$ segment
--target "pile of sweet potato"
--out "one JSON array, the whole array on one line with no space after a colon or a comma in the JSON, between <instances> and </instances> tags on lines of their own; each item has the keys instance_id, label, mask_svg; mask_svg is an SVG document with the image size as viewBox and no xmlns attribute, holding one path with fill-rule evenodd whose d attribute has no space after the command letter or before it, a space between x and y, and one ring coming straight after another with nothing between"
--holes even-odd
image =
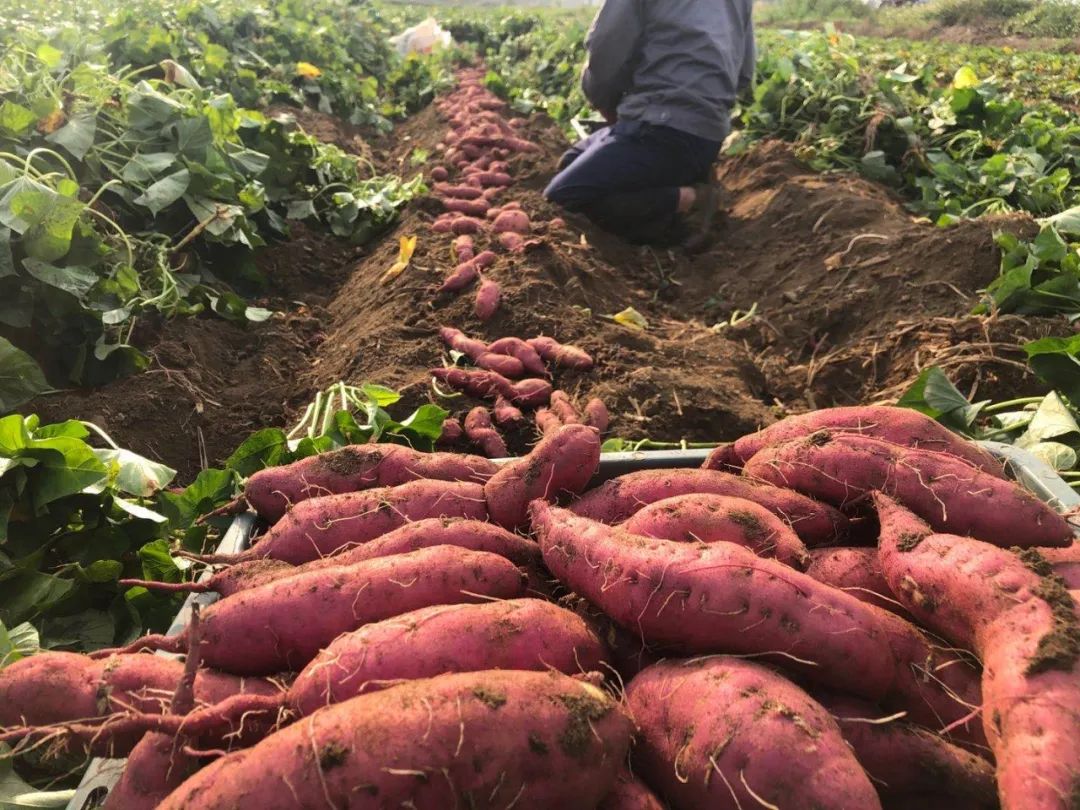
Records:
<instances>
[{"instance_id":1,"label":"pile of sweet potato","mask_svg":"<svg viewBox=\"0 0 1080 810\"><path fill-rule=\"evenodd\" d=\"M88 656L42 652L0 671L0 740L43 755L78 752L131 757L112 807L602 808L985 808L1075 810L1080 782L1080 609L1072 575L1080 555L1067 521L1010 480L995 460L919 414L888 407L829 409L792 418L715 451L703 468L636 472L591 487L600 460L598 431L571 423L551 431L528 456L502 464L450 453L423 454L392 447L348 448L257 474L247 481L247 499L268 526L249 553L203 560L221 568L205 582L180 587L221 593L190 631ZM189 654L186 693L184 665L147 650Z\"/></svg>"}]
</instances>

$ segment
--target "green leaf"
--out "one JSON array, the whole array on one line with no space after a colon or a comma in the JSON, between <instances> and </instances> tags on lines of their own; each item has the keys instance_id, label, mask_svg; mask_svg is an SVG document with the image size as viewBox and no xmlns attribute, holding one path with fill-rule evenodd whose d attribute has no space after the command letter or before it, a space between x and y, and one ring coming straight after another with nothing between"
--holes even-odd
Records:
<instances>
[{"instance_id":1,"label":"green leaf","mask_svg":"<svg viewBox=\"0 0 1080 810\"><path fill-rule=\"evenodd\" d=\"M183 577L183 572L177 565L170 552L170 547L168 541L160 539L146 544L139 549L138 554L142 565L143 579L166 582L179 582Z\"/></svg>"},{"instance_id":2,"label":"green leaf","mask_svg":"<svg viewBox=\"0 0 1080 810\"><path fill-rule=\"evenodd\" d=\"M1059 233L1074 236L1080 236L1080 206L1074 206L1050 217L1040 220L1040 223L1053 226Z\"/></svg>"},{"instance_id":3,"label":"green leaf","mask_svg":"<svg viewBox=\"0 0 1080 810\"><path fill-rule=\"evenodd\" d=\"M81 440L69 438L55 438L44 440L35 440L26 451L39 460L34 498L34 507L39 510L56 500L96 488L104 484L107 478L106 466L96 457L92 448Z\"/></svg>"},{"instance_id":4,"label":"green leaf","mask_svg":"<svg viewBox=\"0 0 1080 810\"><path fill-rule=\"evenodd\" d=\"M425 404L400 423L402 429L416 434L433 442L441 436L443 423L449 414L449 412L434 404Z\"/></svg>"},{"instance_id":5,"label":"green leaf","mask_svg":"<svg viewBox=\"0 0 1080 810\"><path fill-rule=\"evenodd\" d=\"M9 629L0 621L0 670L20 659L35 654L40 647L37 629L29 623L22 623Z\"/></svg>"},{"instance_id":6,"label":"green leaf","mask_svg":"<svg viewBox=\"0 0 1080 810\"><path fill-rule=\"evenodd\" d=\"M380 407L387 407L396 403L401 400L401 395L397 392L389 388L383 386L371 384L364 384L360 388L365 397L366 397Z\"/></svg>"},{"instance_id":7,"label":"green leaf","mask_svg":"<svg viewBox=\"0 0 1080 810\"><path fill-rule=\"evenodd\" d=\"M46 618L42 624L43 646L48 649L69 649L81 652L86 652L111 647L115 641L116 628L114 618L106 611L89 609L70 616Z\"/></svg>"},{"instance_id":8,"label":"green leaf","mask_svg":"<svg viewBox=\"0 0 1080 810\"><path fill-rule=\"evenodd\" d=\"M23 236L22 246L29 256L47 262L55 261L67 254L70 249L73 229L85 207L83 203L60 194L45 185L24 177L12 184L0 203L0 222Z\"/></svg>"},{"instance_id":9,"label":"green leaf","mask_svg":"<svg viewBox=\"0 0 1080 810\"><path fill-rule=\"evenodd\" d=\"M1070 470L1077 466L1077 451L1067 445L1057 442L1039 442L1025 448L1031 453L1042 460L1054 469L1058 471Z\"/></svg>"},{"instance_id":10,"label":"green leaf","mask_svg":"<svg viewBox=\"0 0 1080 810\"><path fill-rule=\"evenodd\" d=\"M191 178L190 172L186 169L181 169L156 182L147 188L143 194L134 199L134 203L149 208L152 214L156 216L159 212L183 197L188 188Z\"/></svg>"},{"instance_id":11,"label":"green leaf","mask_svg":"<svg viewBox=\"0 0 1080 810\"><path fill-rule=\"evenodd\" d=\"M168 518L161 514L132 501L118 497L113 497L113 504L124 512L133 517L140 520L147 520L156 523L164 523L168 522Z\"/></svg>"},{"instance_id":12,"label":"green leaf","mask_svg":"<svg viewBox=\"0 0 1080 810\"><path fill-rule=\"evenodd\" d=\"M264 468L279 465L286 462L288 451L288 441L285 432L276 428L267 428L258 431L247 438L225 462L225 466L245 478Z\"/></svg>"},{"instance_id":13,"label":"green leaf","mask_svg":"<svg viewBox=\"0 0 1080 810\"><path fill-rule=\"evenodd\" d=\"M72 591L74 584L71 580L61 578L36 571L28 571L6 580L0 590L0 622L10 625L33 619L61 601Z\"/></svg>"},{"instance_id":14,"label":"green leaf","mask_svg":"<svg viewBox=\"0 0 1080 810\"><path fill-rule=\"evenodd\" d=\"M89 268L76 266L58 267L33 258L25 258L22 265L30 275L42 283L64 291L79 299L83 300L99 279L98 275Z\"/></svg>"},{"instance_id":15,"label":"green leaf","mask_svg":"<svg viewBox=\"0 0 1080 810\"><path fill-rule=\"evenodd\" d=\"M921 373L913 385L905 392L897 403L899 407L909 408L923 413L955 430L968 433L986 402L975 404L970 403L939 368L935 366L926 369Z\"/></svg>"},{"instance_id":16,"label":"green leaf","mask_svg":"<svg viewBox=\"0 0 1080 810\"><path fill-rule=\"evenodd\" d=\"M190 526L196 518L213 510L232 498L236 487L236 474L231 470L215 469L211 468L200 472L193 483L179 493L161 492L158 497L158 509L167 517L171 528L185 528Z\"/></svg>"},{"instance_id":17,"label":"green leaf","mask_svg":"<svg viewBox=\"0 0 1080 810\"><path fill-rule=\"evenodd\" d=\"M181 153L195 161L204 162L207 156L207 149L213 144L213 135L209 121L204 117L186 118L180 121L176 126L178 148Z\"/></svg>"},{"instance_id":18,"label":"green leaf","mask_svg":"<svg viewBox=\"0 0 1080 810\"><path fill-rule=\"evenodd\" d=\"M30 130L37 121L37 117L33 111L21 105L6 99L0 106L0 132L9 137L18 137Z\"/></svg>"},{"instance_id":19,"label":"green leaf","mask_svg":"<svg viewBox=\"0 0 1080 810\"><path fill-rule=\"evenodd\" d=\"M1071 411L1056 392L1050 392L1040 403L1025 434L1032 443L1042 442L1046 440L1072 435L1080 436L1080 429Z\"/></svg>"},{"instance_id":20,"label":"green leaf","mask_svg":"<svg viewBox=\"0 0 1080 810\"><path fill-rule=\"evenodd\" d=\"M62 147L78 160L82 160L93 146L96 136L97 119L93 113L79 113L72 117L61 127L46 137L46 140Z\"/></svg>"},{"instance_id":21,"label":"green leaf","mask_svg":"<svg viewBox=\"0 0 1080 810\"><path fill-rule=\"evenodd\" d=\"M172 167L177 163L176 156L170 152L155 152L157 153L138 154L132 157L122 170L121 175L126 182L140 184L150 181Z\"/></svg>"},{"instance_id":22,"label":"green leaf","mask_svg":"<svg viewBox=\"0 0 1080 810\"><path fill-rule=\"evenodd\" d=\"M4 338L0 337L0 413L6 413L14 410L35 397L51 389L38 365L29 355L14 346Z\"/></svg>"},{"instance_id":23,"label":"green leaf","mask_svg":"<svg viewBox=\"0 0 1080 810\"><path fill-rule=\"evenodd\" d=\"M113 479L113 485L122 492L140 497L149 497L168 485L176 477L176 470L159 463L152 461L129 450L108 448L106 449L94 449L94 453L105 465Z\"/></svg>"},{"instance_id":24,"label":"green leaf","mask_svg":"<svg viewBox=\"0 0 1080 810\"><path fill-rule=\"evenodd\" d=\"M1049 337L1028 343L1024 347L1030 365L1037 376L1055 390L1061 393L1072 402L1080 402L1080 334L1067 338L1057 338Z\"/></svg>"}]
</instances>

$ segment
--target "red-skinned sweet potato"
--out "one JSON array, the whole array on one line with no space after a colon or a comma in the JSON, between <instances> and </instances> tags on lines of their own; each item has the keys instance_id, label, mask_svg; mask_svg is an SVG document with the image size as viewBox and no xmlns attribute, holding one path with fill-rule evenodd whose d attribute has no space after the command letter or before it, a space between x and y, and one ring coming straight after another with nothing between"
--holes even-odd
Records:
<instances>
[{"instance_id":1,"label":"red-skinned sweet potato","mask_svg":"<svg viewBox=\"0 0 1080 810\"><path fill-rule=\"evenodd\" d=\"M482 406L478 406L470 411L464 422L466 434L472 443L478 447L489 458L506 458L509 454L504 440L492 423L488 410Z\"/></svg>"},{"instance_id":2,"label":"red-skinned sweet potato","mask_svg":"<svg viewBox=\"0 0 1080 810\"><path fill-rule=\"evenodd\" d=\"M566 392L561 390L556 390L552 392L550 402L550 408L558 417L563 424L583 424L583 420L579 412Z\"/></svg>"},{"instance_id":3,"label":"red-skinned sweet potato","mask_svg":"<svg viewBox=\"0 0 1080 810\"><path fill-rule=\"evenodd\" d=\"M819 431L806 438L761 450L745 465L745 475L778 486L785 486L836 506L845 506L876 489L894 498L940 531L970 536L1003 546L1065 546L1072 542L1072 531L1064 519L1039 499L1016 484L978 470L962 460L948 454L910 448L859 435Z\"/></svg>"},{"instance_id":4,"label":"red-skinned sweet potato","mask_svg":"<svg viewBox=\"0 0 1080 810\"><path fill-rule=\"evenodd\" d=\"M592 357L583 350L577 347L560 343L553 338L544 336L540 336L527 341L545 361L561 367L577 370L590 370L594 364Z\"/></svg>"},{"instance_id":5,"label":"red-skinned sweet potato","mask_svg":"<svg viewBox=\"0 0 1080 810\"><path fill-rule=\"evenodd\" d=\"M488 517L481 486L473 483L420 480L398 486L312 498L299 503L271 528L251 549L236 555L207 555L196 558L209 563L232 563L252 559L278 559L295 565L334 554L382 535L410 521L433 517L456 517L483 520Z\"/></svg>"},{"instance_id":6,"label":"red-skinned sweet potato","mask_svg":"<svg viewBox=\"0 0 1080 810\"><path fill-rule=\"evenodd\" d=\"M507 355L516 358L522 363L525 370L534 375L541 377L546 376L548 372L543 360L535 350L522 339L514 337L505 337L497 340L488 345L487 350L494 353Z\"/></svg>"},{"instance_id":7,"label":"red-skinned sweet potato","mask_svg":"<svg viewBox=\"0 0 1080 810\"><path fill-rule=\"evenodd\" d=\"M598 468L600 456L600 443L597 430L583 426L565 426L542 439L527 456L504 465L488 483L484 490L492 520L507 528L517 528L527 523L529 503L537 499L553 499L563 495L579 493L586 487Z\"/></svg>"},{"instance_id":8,"label":"red-skinned sweet potato","mask_svg":"<svg viewBox=\"0 0 1080 810\"><path fill-rule=\"evenodd\" d=\"M731 542L749 549L759 556L773 558L800 571L806 570L810 562L806 547L788 525L763 506L743 498L698 493L667 498L646 506L622 524L622 528L636 535L682 542Z\"/></svg>"},{"instance_id":9,"label":"red-skinned sweet potato","mask_svg":"<svg viewBox=\"0 0 1080 810\"><path fill-rule=\"evenodd\" d=\"M531 223L529 218L525 211L510 209L504 206L502 212L492 221L492 230L496 233L514 232L523 235L528 234L531 230Z\"/></svg>"},{"instance_id":10,"label":"red-skinned sweet potato","mask_svg":"<svg viewBox=\"0 0 1080 810\"><path fill-rule=\"evenodd\" d=\"M484 278L477 289L474 306L474 313L481 322L486 322L494 316L499 307L501 295L501 290L499 284L490 278ZM521 363L514 358L507 358L503 355L495 355L507 359L511 359Z\"/></svg>"},{"instance_id":11,"label":"red-skinned sweet potato","mask_svg":"<svg viewBox=\"0 0 1080 810\"><path fill-rule=\"evenodd\" d=\"M609 412L603 401L597 398L593 398L588 401L583 410L584 422L587 425L595 428L602 434L607 431L610 420Z\"/></svg>"},{"instance_id":12,"label":"red-skinned sweet potato","mask_svg":"<svg viewBox=\"0 0 1080 810\"><path fill-rule=\"evenodd\" d=\"M848 531L848 520L834 508L786 489L756 483L744 477L713 470L674 469L638 471L614 478L588 492L570 508L577 514L607 523L622 523L648 504L674 496L697 493L707 493L742 498L758 503L788 523L808 547L833 544L842 541Z\"/></svg>"},{"instance_id":13,"label":"red-skinned sweet potato","mask_svg":"<svg viewBox=\"0 0 1080 810\"><path fill-rule=\"evenodd\" d=\"M985 759L951 744L939 735L884 713L873 704L847 695L815 691L812 696L834 716L845 740L851 747L858 762L867 772L883 799L901 799L906 795L928 793L949 798L959 807L989 810L998 807L993 766Z\"/></svg>"},{"instance_id":14,"label":"red-skinned sweet potato","mask_svg":"<svg viewBox=\"0 0 1080 810\"><path fill-rule=\"evenodd\" d=\"M47 733L75 723L97 723L131 712L154 715L168 712L171 699L184 675L184 665L175 659L146 655L115 655L96 659L73 653L49 651L19 660L0 671L0 728L15 735L7 741L20 738L19 729L37 729ZM250 679L204 669L196 674L193 687L196 706L216 704L236 695L247 694L273 698L282 693L281 685L260 678ZM145 728L137 732L89 737L87 749L98 756L127 755L142 736Z\"/></svg>"},{"instance_id":15,"label":"red-skinned sweet potato","mask_svg":"<svg viewBox=\"0 0 1080 810\"><path fill-rule=\"evenodd\" d=\"M492 413L495 423L503 427L514 427L520 425L524 420L524 416L521 411L504 397L498 396L492 409Z\"/></svg>"},{"instance_id":16,"label":"red-skinned sweet potato","mask_svg":"<svg viewBox=\"0 0 1080 810\"><path fill-rule=\"evenodd\" d=\"M251 749L223 758L193 777L163 803L161 810L206 810L247 805L267 810L330 806L367 810L408 806L418 810L445 810L451 792L465 806L592 810L612 786L630 743L632 723L615 702L594 685L556 673L488 671L447 675L403 684L329 707L273 735Z\"/></svg>"},{"instance_id":17,"label":"red-skinned sweet potato","mask_svg":"<svg viewBox=\"0 0 1080 810\"><path fill-rule=\"evenodd\" d=\"M618 777L615 785L600 804L596 810L665 810L664 806L653 792L641 780L636 778L628 769L623 769Z\"/></svg>"},{"instance_id":18,"label":"red-skinned sweet potato","mask_svg":"<svg viewBox=\"0 0 1080 810\"><path fill-rule=\"evenodd\" d=\"M718 656L694 661L662 662L643 671L627 686L627 705L641 731L632 755L636 768L675 808L716 808L720 810L760 807L811 810L828 807L837 810L881 810L874 787L841 736L840 729L828 712L799 688L766 666L729 657Z\"/></svg>"},{"instance_id":19,"label":"red-skinned sweet potato","mask_svg":"<svg viewBox=\"0 0 1080 810\"><path fill-rule=\"evenodd\" d=\"M895 594L913 614L952 642L975 649L984 662L982 721L997 762L998 788L1002 806L1011 810L1068 810L1075 795L1080 763L1080 653L1080 606L1036 549L1018 555L971 538L931 533L926 523L887 496L873 494L881 526L880 554L884 572Z\"/></svg>"},{"instance_id":20,"label":"red-skinned sweet potato","mask_svg":"<svg viewBox=\"0 0 1080 810\"><path fill-rule=\"evenodd\" d=\"M449 274L445 278L438 290L439 293L446 293L459 292L479 278L479 270L474 259L460 264Z\"/></svg>"},{"instance_id":21,"label":"red-skinned sweet potato","mask_svg":"<svg viewBox=\"0 0 1080 810\"><path fill-rule=\"evenodd\" d=\"M557 431L563 427L563 423L553 411L548 408L541 407L534 413L534 420L541 435L545 437Z\"/></svg>"},{"instance_id":22,"label":"red-skinned sweet potato","mask_svg":"<svg viewBox=\"0 0 1080 810\"><path fill-rule=\"evenodd\" d=\"M521 597L525 594L525 574L508 560L496 555L443 545L398 555L309 571L239 592L206 608L202 618L201 651L206 663L222 671L245 675L262 675L300 669L341 633L412 610L432 605ZM146 649L185 652L188 641L186 633L175 637L145 636L124 650L129 653Z\"/></svg>"},{"instance_id":23,"label":"red-skinned sweet potato","mask_svg":"<svg viewBox=\"0 0 1080 810\"><path fill-rule=\"evenodd\" d=\"M289 705L303 716L325 706L405 681L448 673L490 669L556 671L571 675L599 670L608 658L602 643L579 616L554 604L539 599L518 599L484 604L440 605L406 613L339 637L324 650L302 671L289 690Z\"/></svg>"},{"instance_id":24,"label":"red-skinned sweet potato","mask_svg":"<svg viewBox=\"0 0 1080 810\"><path fill-rule=\"evenodd\" d=\"M650 539L583 518L538 500L530 506L533 527L548 569L562 582L647 642L686 654L737 653L762 656L821 684L908 711L915 721L938 728L965 719L979 699L977 675L951 650L934 648L914 626L887 612L860 601L773 560L760 558L747 549L728 543L699 544ZM978 730L973 727L965 733L978 739ZM852 660L861 661L857 671L849 666Z\"/></svg>"},{"instance_id":25,"label":"red-skinned sweet potato","mask_svg":"<svg viewBox=\"0 0 1080 810\"><path fill-rule=\"evenodd\" d=\"M894 596L883 574L877 548L857 547L816 548L809 551L809 567L805 569L807 574L817 580L849 593L858 599L890 611L912 621L911 615Z\"/></svg>"},{"instance_id":26,"label":"red-skinned sweet potato","mask_svg":"<svg viewBox=\"0 0 1080 810\"><path fill-rule=\"evenodd\" d=\"M711 469L740 468L760 450L802 438L823 429L838 433L852 433L904 446L952 454L997 477L1004 477L1002 464L976 445L963 439L929 417L911 409L885 406L857 406L828 408L786 418L764 429L717 449L702 466Z\"/></svg>"},{"instance_id":27,"label":"red-skinned sweet potato","mask_svg":"<svg viewBox=\"0 0 1080 810\"><path fill-rule=\"evenodd\" d=\"M457 236L452 247L452 253L456 262L461 263L472 260L475 256L475 248L473 238L469 235Z\"/></svg>"},{"instance_id":28,"label":"red-skinned sweet potato","mask_svg":"<svg viewBox=\"0 0 1080 810\"><path fill-rule=\"evenodd\" d=\"M352 445L306 458L291 464L264 469L253 474L245 484L244 499L268 523L275 523L294 505L310 498L402 484L421 479L484 482L498 469L484 458L460 454L442 453L423 453L402 445L378 444L374 445Z\"/></svg>"}]
</instances>

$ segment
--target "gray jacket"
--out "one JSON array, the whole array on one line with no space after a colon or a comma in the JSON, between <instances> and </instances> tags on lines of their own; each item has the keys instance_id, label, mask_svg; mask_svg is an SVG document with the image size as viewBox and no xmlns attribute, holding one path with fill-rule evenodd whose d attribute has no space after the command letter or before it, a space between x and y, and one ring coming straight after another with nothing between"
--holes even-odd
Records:
<instances>
[{"instance_id":1,"label":"gray jacket","mask_svg":"<svg viewBox=\"0 0 1080 810\"><path fill-rule=\"evenodd\" d=\"M752 0L605 0L590 30L586 42L588 58L582 80L583 91L594 107L604 112L617 111L620 118L667 126L713 141L722 141L730 130L730 112L739 89L752 82L755 60L755 45L751 18Z\"/></svg>"}]
</instances>

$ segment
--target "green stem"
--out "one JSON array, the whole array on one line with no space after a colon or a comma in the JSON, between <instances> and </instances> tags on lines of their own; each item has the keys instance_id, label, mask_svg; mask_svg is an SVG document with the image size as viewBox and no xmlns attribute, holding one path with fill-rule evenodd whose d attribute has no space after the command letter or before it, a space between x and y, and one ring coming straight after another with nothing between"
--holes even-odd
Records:
<instances>
[{"instance_id":1,"label":"green stem","mask_svg":"<svg viewBox=\"0 0 1080 810\"><path fill-rule=\"evenodd\" d=\"M117 443L101 428L92 422L84 421L79 421L83 426L93 431L115 450L119 450L121 449Z\"/></svg>"},{"instance_id":2,"label":"green stem","mask_svg":"<svg viewBox=\"0 0 1080 810\"><path fill-rule=\"evenodd\" d=\"M1035 404L1042 401L1045 397L1025 397L992 404L984 408L982 412L986 414L995 413L1030 404Z\"/></svg>"}]
</instances>

